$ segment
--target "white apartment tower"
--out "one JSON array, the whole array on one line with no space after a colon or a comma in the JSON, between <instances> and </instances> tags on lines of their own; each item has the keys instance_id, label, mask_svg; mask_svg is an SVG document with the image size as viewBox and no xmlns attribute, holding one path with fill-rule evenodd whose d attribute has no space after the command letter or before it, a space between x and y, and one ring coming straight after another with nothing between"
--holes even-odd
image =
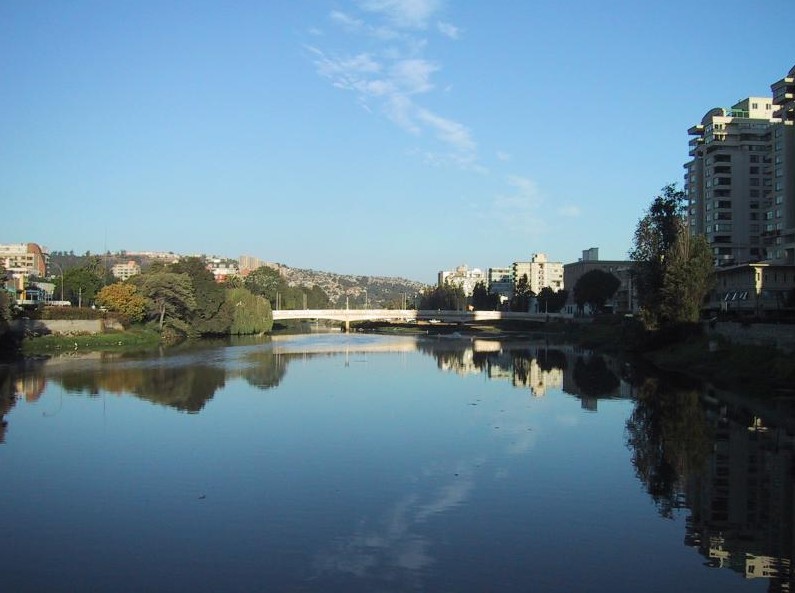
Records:
<instances>
[{"instance_id":1,"label":"white apartment tower","mask_svg":"<svg viewBox=\"0 0 795 593\"><path fill-rule=\"evenodd\" d=\"M771 199L773 176L770 160L771 126L773 119L773 102L771 97L749 97L728 108L714 108L707 112L699 124L690 128L687 132L692 136L689 153L693 160L685 164L685 190L688 203L688 217L691 233L705 235L711 248L717 265L731 265L764 259L765 255L761 241L766 205Z\"/></svg>"},{"instance_id":2,"label":"white apartment tower","mask_svg":"<svg viewBox=\"0 0 795 593\"><path fill-rule=\"evenodd\" d=\"M795 264L795 66L785 77L771 85L772 97L749 97L729 108L716 108L708 111L699 124L690 128L690 161L685 164L685 190L688 201L688 216L691 233L705 235L713 251L716 265L723 266L763 261L780 264Z\"/></svg>"}]
</instances>

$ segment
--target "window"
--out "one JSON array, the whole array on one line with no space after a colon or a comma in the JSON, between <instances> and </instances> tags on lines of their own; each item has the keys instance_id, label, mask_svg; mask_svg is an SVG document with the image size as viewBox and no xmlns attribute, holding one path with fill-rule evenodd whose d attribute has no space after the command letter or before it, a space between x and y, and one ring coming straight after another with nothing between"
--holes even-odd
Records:
<instances>
[{"instance_id":1,"label":"window","mask_svg":"<svg viewBox=\"0 0 795 593\"><path fill-rule=\"evenodd\" d=\"M757 166L752 166L751 168L750 166L749 172L751 175L755 175L759 174L759 167Z\"/></svg>"},{"instance_id":2,"label":"window","mask_svg":"<svg viewBox=\"0 0 795 593\"><path fill-rule=\"evenodd\" d=\"M752 109L757 109L758 107L758 103L752 103L751 106Z\"/></svg>"},{"instance_id":3,"label":"window","mask_svg":"<svg viewBox=\"0 0 795 593\"><path fill-rule=\"evenodd\" d=\"M758 163L759 161L759 156L757 155L750 155L749 159L751 163Z\"/></svg>"}]
</instances>

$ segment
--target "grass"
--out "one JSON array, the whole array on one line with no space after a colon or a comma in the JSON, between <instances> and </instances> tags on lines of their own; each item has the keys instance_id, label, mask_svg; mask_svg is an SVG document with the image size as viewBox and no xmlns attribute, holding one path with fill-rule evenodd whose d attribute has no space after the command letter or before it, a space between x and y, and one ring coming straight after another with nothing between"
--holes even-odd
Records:
<instances>
[{"instance_id":1,"label":"grass","mask_svg":"<svg viewBox=\"0 0 795 593\"><path fill-rule=\"evenodd\" d=\"M158 333L148 328L136 328L125 331L96 334L66 335L49 335L26 339L22 343L22 352L26 355L36 355L53 354L74 351L96 351L145 349L157 347L161 338Z\"/></svg>"}]
</instances>

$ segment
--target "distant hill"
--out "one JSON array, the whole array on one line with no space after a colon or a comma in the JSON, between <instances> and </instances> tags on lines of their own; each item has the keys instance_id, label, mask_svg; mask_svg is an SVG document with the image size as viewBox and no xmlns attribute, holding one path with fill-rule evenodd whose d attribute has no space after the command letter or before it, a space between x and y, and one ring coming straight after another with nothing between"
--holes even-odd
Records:
<instances>
[{"instance_id":1,"label":"distant hill","mask_svg":"<svg viewBox=\"0 0 795 593\"><path fill-rule=\"evenodd\" d=\"M419 282L397 277L344 275L308 269L291 268L283 265L278 265L280 272L290 286L319 286L328 296L333 306L346 307L346 301L349 307L368 305L371 309L384 307L399 308L405 303L412 307L416 295L427 285Z\"/></svg>"}]
</instances>

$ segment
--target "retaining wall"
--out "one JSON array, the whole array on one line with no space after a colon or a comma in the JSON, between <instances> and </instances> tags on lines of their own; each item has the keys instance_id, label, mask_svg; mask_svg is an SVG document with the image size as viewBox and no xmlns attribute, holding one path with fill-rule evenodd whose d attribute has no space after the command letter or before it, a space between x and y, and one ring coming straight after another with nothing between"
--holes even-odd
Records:
<instances>
[{"instance_id":1,"label":"retaining wall","mask_svg":"<svg viewBox=\"0 0 795 593\"><path fill-rule=\"evenodd\" d=\"M17 319L10 322L10 330L15 333L27 335L43 335L52 334L61 335L92 334L103 333L107 327L110 328L115 322L108 323L106 320L99 319L89 320L45 320Z\"/></svg>"}]
</instances>

